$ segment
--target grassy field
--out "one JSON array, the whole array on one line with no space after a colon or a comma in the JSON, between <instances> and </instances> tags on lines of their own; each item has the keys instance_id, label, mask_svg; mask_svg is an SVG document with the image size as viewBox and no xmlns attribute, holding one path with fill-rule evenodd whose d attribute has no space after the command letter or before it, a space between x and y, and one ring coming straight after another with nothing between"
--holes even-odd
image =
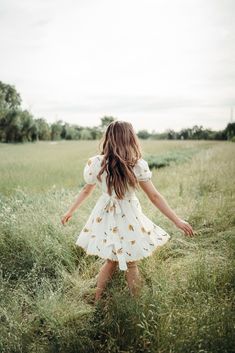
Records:
<instances>
[{"instance_id":1,"label":"grassy field","mask_svg":"<svg viewBox=\"0 0 235 353\"><path fill-rule=\"evenodd\" d=\"M145 158L159 157L163 161L174 155L169 165L153 170L153 182L179 216L190 222L196 232L195 238L188 238L167 219L141 192L137 193L145 214L173 236L166 245L156 251L154 255L141 261L139 266L144 285L139 298L133 300L130 296L123 272L117 272L108 286L103 299L96 307L88 303L89 299L94 296L96 277L103 260L93 256L87 256L82 249L75 246L75 240L99 195L98 190L76 211L73 218L66 226L62 226L60 218L71 204L84 183L82 173L85 161L98 152L98 141L64 141L56 143L44 142L22 145L0 144L0 275L0 351L4 353L81 353L85 352L136 353L140 352L173 353L197 353L234 352L235 343L234 336L234 275L235 187L234 183L235 165L235 144L230 142L202 141L141 141Z\"/></svg>"}]
</instances>

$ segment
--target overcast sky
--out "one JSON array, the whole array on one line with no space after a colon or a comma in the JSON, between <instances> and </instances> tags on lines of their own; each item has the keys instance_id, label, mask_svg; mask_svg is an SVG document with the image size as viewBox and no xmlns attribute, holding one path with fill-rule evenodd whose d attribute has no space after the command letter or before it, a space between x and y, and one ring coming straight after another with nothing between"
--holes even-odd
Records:
<instances>
[{"instance_id":1,"label":"overcast sky","mask_svg":"<svg viewBox=\"0 0 235 353\"><path fill-rule=\"evenodd\" d=\"M59 119L72 123L90 126L98 125L103 115L111 115L118 119L130 121L137 130L144 128L161 132L169 128L177 130L199 124L216 130L223 129L230 120L231 107L234 106L234 121L235 119L235 0L229 0L0 0L0 81L14 85L21 95L24 108L28 109L37 117L44 117L49 123Z\"/></svg>"}]
</instances>

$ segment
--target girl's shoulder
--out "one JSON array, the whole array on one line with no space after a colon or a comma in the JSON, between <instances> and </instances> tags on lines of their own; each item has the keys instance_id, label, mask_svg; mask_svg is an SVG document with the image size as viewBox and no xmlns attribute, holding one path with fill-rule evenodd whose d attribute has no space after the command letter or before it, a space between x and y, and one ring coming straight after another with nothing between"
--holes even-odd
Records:
<instances>
[{"instance_id":1,"label":"girl's shoulder","mask_svg":"<svg viewBox=\"0 0 235 353\"><path fill-rule=\"evenodd\" d=\"M93 165L91 164L96 165L98 164L98 163L102 161L103 155L98 154L96 155L90 156L87 161L88 166L89 165Z\"/></svg>"},{"instance_id":2,"label":"girl's shoulder","mask_svg":"<svg viewBox=\"0 0 235 353\"><path fill-rule=\"evenodd\" d=\"M146 169L144 168L148 169L149 167L148 163L145 159L141 158L139 159L138 159L134 167L134 169Z\"/></svg>"},{"instance_id":3,"label":"girl's shoulder","mask_svg":"<svg viewBox=\"0 0 235 353\"><path fill-rule=\"evenodd\" d=\"M136 162L136 163L134 167L133 166L133 170L136 176L139 181L143 181L151 179L152 175L152 173L150 170L148 162L145 159L141 158Z\"/></svg>"},{"instance_id":4,"label":"girl's shoulder","mask_svg":"<svg viewBox=\"0 0 235 353\"><path fill-rule=\"evenodd\" d=\"M97 181L96 177L98 173L101 166L102 156L100 155L93 155L88 158L85 165L83 174L84 176L85 182L89 184L95 184Z\"/></svg>"}]
</instances>

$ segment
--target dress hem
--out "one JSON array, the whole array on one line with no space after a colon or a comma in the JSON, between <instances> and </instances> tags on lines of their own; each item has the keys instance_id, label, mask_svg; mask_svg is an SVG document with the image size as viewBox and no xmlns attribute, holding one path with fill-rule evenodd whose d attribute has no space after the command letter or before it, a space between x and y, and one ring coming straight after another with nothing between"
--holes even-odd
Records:
<instances>
[{"instance_id":1,"label":"dress hem","mask_svg":"<svg viewBox=\"0 0 235 353\"><path fill-rule=\"evenodd\" d=\"M152 251L144 256L137 258L133 258L132 260L128 261L126 261L126 263L129 262L141 260L148 257L153 256L153 255L156 251L157 250L161 247L167 243L170 238L166 238L168 239L163 243L161 245L157 245ZM79 247L80 247L85 251L86 255L96 256L102 259L108 260L107 259L117 262L118 264L120 260L107 257L101 256L101 255L97 253L93 253L87 252L86 248L81 245L75 243L76 246Z\"/></svg>"}]
</instances>

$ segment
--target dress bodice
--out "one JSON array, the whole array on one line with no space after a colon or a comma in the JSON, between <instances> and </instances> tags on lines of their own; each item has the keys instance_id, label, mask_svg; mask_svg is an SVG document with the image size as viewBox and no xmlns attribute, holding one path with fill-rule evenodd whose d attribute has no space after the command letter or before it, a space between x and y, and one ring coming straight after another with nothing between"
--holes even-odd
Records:
<instances>
[{"instance_id":1,"label":"dress bodice","mask_svg":"<svg viewBox=\"0 0 235 353\"><path fill-rule=\"evenodd\" d=\"M107 173L104 171L101 176L101 181L96 178L101 168L101 163L104 155L96 155L89 158L85 166L83 176L84 174L84 179L86 183L91 184L96 184L101 190L103 194L108 194L108 190L106 180ZM146 181L152 178L152 173L149 168L147 161L141 158L137 162L133 169L138 181ZM129 190L125 193L125 200L131 197L135 197L135 188L129 186ZM115 191L113 189L112 195L108 196L116 197Z\"/></svg>"},{"instance_id":2,"label":"dress bodice","mask_svg":"<svg viewBox=\"0 0 235 353\"><path fill-rule=\"evenodd\" d=\"M102 258L118 261L120 270L128 270L127 262L134 261L149 256L155 248L167 242L170 237L165 230L152 222L143 212L139 201L135 194L135 189L131 188L126 193L124 199L119 199L113 191L111 196L107 193L106 176L106 171L101 176L101 182L96 178L101 168L102 154L89 158L84 169L84 179L87 184L97 184L101 191L101 194L93 209L78 238L76 244L82 247L91 255L97 255ZM151 178L152 173L149 169L148 164L145 160L139 159L133 169L138 181L146 181Z\"/></svg>"}]
</instances>

